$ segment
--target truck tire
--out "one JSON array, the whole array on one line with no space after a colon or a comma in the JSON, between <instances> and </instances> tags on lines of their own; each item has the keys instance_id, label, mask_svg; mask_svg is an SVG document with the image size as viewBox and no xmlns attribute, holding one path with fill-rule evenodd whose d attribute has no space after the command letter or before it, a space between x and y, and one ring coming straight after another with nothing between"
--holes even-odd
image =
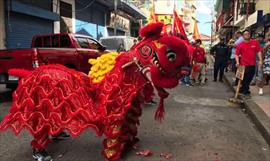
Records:
<instances>
[{"instance_id":1,"label":"truck tire","mask_svg":"<svg viewBox=\"0 0 270 161\"><path fill-rule=\"evenodd\" d=\"M6 86L6 88L13 90L15 90L17 88L18 84L19 83L7 83Z\"/></svg>"}]
</instances>

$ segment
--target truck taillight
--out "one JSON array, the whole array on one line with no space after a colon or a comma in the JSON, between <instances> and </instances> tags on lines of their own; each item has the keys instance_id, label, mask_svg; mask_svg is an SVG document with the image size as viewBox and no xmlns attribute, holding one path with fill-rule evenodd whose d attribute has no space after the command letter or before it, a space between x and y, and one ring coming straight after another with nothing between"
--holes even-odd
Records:
<instances>
[{"instance_id":1,"label":"truck taillight","mask_svg":"<svg viewBox=\"0 0 270 161\"><path fill-rule=\"evenodd\" d=\"M37 56L37 52L35 48L32 53L32 64L33 68L38 68L39 66L38 57Z\"/></svg>"},{"instance_id":2,"label":"truck taillight","mask_svg":"<svg viewBox=\"0 0 270 161\"><path fill-rule=\"evenodd\" d=\"M38 60L37 60L33 62L33 68L38 68L39 66Z\"/></svg>"}]
</instances>

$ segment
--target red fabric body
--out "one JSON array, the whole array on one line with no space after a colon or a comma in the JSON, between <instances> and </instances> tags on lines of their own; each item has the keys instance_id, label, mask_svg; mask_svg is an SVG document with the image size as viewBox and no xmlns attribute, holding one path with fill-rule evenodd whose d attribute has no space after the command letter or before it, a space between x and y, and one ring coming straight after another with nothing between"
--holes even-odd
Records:
<instances>
[{"instance_id":1,"label":"red fabric body","mask_svg":"<svg viewBox=\"0 0 270 161\"><path fill-rule=\"evenodd\" d=\"M34 148L40 150L45 149L49 141L47 136L56 135L66 129L74 138L88 128L93 128L99 137L103 134L110 138L117 136L124 132L121 127L126 120L125 116L130 109L132 112L140 114L140 103L150 100L153 95L153 86L157 89L160 100L155 116L156 120L162 120L165 114L164 105L164 100L169 94L162 88L172 88L178 85L179 75L182 67L188 65L190 61L185 43L177 37L171 36L165 36L160 34L163 24L159 23L151 24L143 28L140 33L144 39L135 45L133 50L128 53L122 53L116 59L116 63L112 71L108 72L104 78L100 83L94 83L87 75L60 65L47 65L39 67L32 72L24 71L21 75L19 70L14 70L9 72L17 76L23 77L20 81L17 89L13 94L13 102L8 115L3 120L0 125L0 131L11 128L16 135L20 133L22 129L26 129L36 138L31 143ZM142 65L151 74L147 80L140 70ZM168 51L172 51L176 54L173 60L168 59ZM153 62L154 58L159 60L158 65ZM115 125L120 128L115 131ZM127 63L130 66L123 68ZM117 151L120 154L122 147ZM147 84L149 80L153 85ZM117 153L116 158L119 157Z\"/></svg>"},{"instance_id":2,"label":"red fabric body","mask_svg":"<svg viewBox=\"0 0 270 161\"><path fill-rule=\"evenodd\" d=\"M236 51L236 55L241 56L241 58L240 65L247 66L255 66L256 64L256 55L259 51L263 51L262 50L258 42L259 41L253 40L248 41L250 42L246 42L244 41L237 46Z\"/></svg>"},{"instance_id":3,"label":"red fabric body","mask_svg":"<svg viewBox=\"0 0 270 161\"><path fill-rule=\"evenodd\" d=\"M105 129L116 121L123 120L126 112L131 106L132 101L135 97L143 96L141 100L152 96L144 96L143 88L146 83L145 79L137 69L135 64L126 69L122 69L122 65L130 61L132 58L125 53L117 58L117 62L114 69L104 79L100 84L93 84L87 75L67 68L59 65L53 65L43 66L37 69L30 75L21 80L17 89L13 95L13 103L9 113L3 120L0 125L0 130L5 130L11 128L17 136L24 127L34 136L42 136L43 134L52 135L56 135L65 129L74 137L78 136L85 129L90 127L95 130L100 137ZM31 143L40 149L40 146L47 146L41 140L38 145L36 142ZM152 95L149 91L147 95Z\"/></svg>"}]
</instances>

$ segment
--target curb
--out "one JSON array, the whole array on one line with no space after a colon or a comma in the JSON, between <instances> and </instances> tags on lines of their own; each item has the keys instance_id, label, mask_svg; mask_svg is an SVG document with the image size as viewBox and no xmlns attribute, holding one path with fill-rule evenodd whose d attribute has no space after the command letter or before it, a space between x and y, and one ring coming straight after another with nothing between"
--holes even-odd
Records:
<instances>
[{"instance_id":1,"label":"curb","mask_svg":"<svg viewBox=\"0 0 270 161\"><path fill-rule=\"evenodd\" d=\"M269 118L264 112L255 102L250 99L243 99L244 103L243 108L247 110L246 111L251 120L259 131L268 144L270 145L270 120ZM235 90L230 79L228 78L227 74L224 74L224 78L226 83L230 88L231 90L235 92Z\"/></svg>"}]
</instances>

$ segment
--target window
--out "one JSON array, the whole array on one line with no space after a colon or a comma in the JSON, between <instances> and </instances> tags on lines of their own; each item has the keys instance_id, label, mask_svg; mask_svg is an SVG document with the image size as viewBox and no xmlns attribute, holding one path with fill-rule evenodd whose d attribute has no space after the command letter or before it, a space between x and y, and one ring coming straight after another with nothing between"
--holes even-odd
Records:
<instances>
[{"instance_id":1,"label":"window","mask_svg":"<svg viewBox=\"0 0 270 161\"><path fill-rule=\"evenodd\" d=\"M52 36L52 47L59 47L59 35L54 35L56 36Z\"/></svg>"},{"instance_id":2,"label":"window","mask_svg":"<svg viewBox=\"0 0 270 161\"><path fill-rule=\"evenodd\" d=\"M34 45L34 47L42 47L42 38L41 37L37 37L35 40Z\"/></svg>"},{"instance_id":3,"label":"window","mask_svg":"<svg viewBox=\"0 0 270 161\"><path fill-rule=\"evenodd\" d=\"M95 41L91 39L88 39L89 45L90 48L93 49L98 50L100 47L100 45Z\"/></svg>"},{"instance_id":4,"label":"window","mask_svg":"<svg viewBox=\"0 0 270 161\"><path fill-rule=\"evenodd\" d=\"M51 39L50 38L52 37L49 36L47 36L43 38L43 43L44 41L43 47L51 47Z\"/></svg>"},{"instance_id":5,"label":"window","mask_svg":"<svg viewBox=\"0 0 270 161\"><path fill-rule=\"evenodd\" d=\"M60 46L63 47L70 47L71 45L71 43L68 35L62 35L60 38Z\"/></svg>"},{"instance_id":6,"label":"window","mask_svg":"<svg viewBox=\"0 0 270 161\"><path fill-rule=\"evenodd\" d=\"M81 48L89 48L89 44L87 40L87 38L79 38L81 37L77 38L77 41Z\"/></svg>"}]
</instances>

